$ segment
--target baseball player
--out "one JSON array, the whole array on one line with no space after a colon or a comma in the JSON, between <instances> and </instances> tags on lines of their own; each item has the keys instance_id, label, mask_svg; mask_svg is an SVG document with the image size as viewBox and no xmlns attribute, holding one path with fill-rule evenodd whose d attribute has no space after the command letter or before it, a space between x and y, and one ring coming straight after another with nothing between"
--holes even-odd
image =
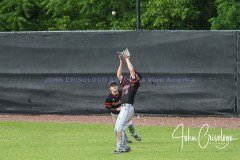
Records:
<instances>
[{"instance_id":1,"label":"baseball player","mask_svg":"<svg viewBox=\"0 0 240 160\"><path fill-rule=\"evenodd\" d=\"M117 117L120 112L121 101L122 91L118 89L118 85L117 82L113 81L112 80L109 84L109 89L110 93L107 97L105 101L105 105L106 109L110 112L114 123L116 123ZM141 141L141 137L136 134L134 126L131 120L129 123L130 124L127 124L129 131L132 137L133 136L137 141ZM125 138L126 136L126 141L127 143L131 143L130 139L129 139L124 130Z\"/></svg>"},{"instance_id":2,"label":"baseball player","mask_svg":"<svg viewBox=\"0 0 240 160\"><path fill-rule=\"evenodd\" d=\"M134 115L134 106L133 108L134 100L135 96L139 87L140 87L140 83L139 80L143 77L140 73L135 71L133 66L130 60L130 54L128 50L127 49L123 60L122 56L119 56L120 62L119 67L117 72L117 76L119 80L122 87L122 92L121 103L120 112L117 118L115 126L115 135L116 133L118 139L117 143L117 147L114 151L115 154L123 153L132 151L131 150L131 148L127 145L126 138L124 131L126 127L126 126L132 119ZM126 62L128 69L130 73L130 79L128 79L122 75L122 70L124 61L125 62Z\"/></svg>"}]
</instances>

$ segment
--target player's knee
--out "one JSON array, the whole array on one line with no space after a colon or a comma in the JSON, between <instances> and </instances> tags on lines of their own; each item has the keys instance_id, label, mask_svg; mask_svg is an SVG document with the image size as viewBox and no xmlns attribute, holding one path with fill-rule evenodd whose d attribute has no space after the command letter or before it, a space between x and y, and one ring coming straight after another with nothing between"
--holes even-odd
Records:
<instances>
[{"instance_id":1,"label":"player's knee","mask_svg":"<svg viewBox=\"0 0 240 160\"><path fill-rule=\"evenodd\" d=\"M133 125L133 124L131 120L128 125L131 126L129 125Z\"/></svg>"},{"instance_id":2,"label":"player's knee","mask_svg":"<svg viewBox=\"0 0 240 160\"><path fill-rule=\"evenodd\" d=\"M115 127L115 131L114 129L115 133L122 132L123 131L123 127L119 126Z\"/></svg>"}]
</instances>

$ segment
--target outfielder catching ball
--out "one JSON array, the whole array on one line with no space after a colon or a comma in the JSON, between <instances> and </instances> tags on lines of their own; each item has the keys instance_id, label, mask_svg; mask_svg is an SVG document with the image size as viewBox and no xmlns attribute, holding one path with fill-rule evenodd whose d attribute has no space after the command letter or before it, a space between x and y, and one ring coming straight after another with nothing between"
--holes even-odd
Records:
<instances>
[{"instance_id":1,"label":"outfielder catching ball","mask_svg":"<svg viewBox=\"0 0 240 160\"><path fill-rule=\"evenodd\" d=\"M120 62L119 67L117 72L117 76L119 80L122 87L122 92L121 103L120 112L117 118L114 131L117 136L118 140L117 143L117 147L114 151L115 154L123 153L132 151L131 150L131 148L127 145L125 133L126 126L130 123L134 115L134 106L133 108L134 100L135 96L139 87L140 87L140 82L138 81L142 78L141 74L135 71L133 66L131 63L130 58L130 54L127 48L126 50L119 55ZM130 73L130 79L128 79L122 75L122 70L124 62L126 62L128 68Z\"/></svg>"},{"instance_id":2,"label":"outfielder catching ball","mask_svg":"<svg viewBox=\"0 0 240 160\"><path fill-rule=\"evenodd\" d=\"M105 101L105 105L106 109L110 112L114 123L116 123L117 118L120 112L121 100L122 95L122 91L118 89L118 85L117 82L113 81L112 80L109 84L109 89L110 93L107 97ZM136 134L134 126L131 120L129 123L130 124L127 124L129 131L132 137L133 136L137 141L141 141L141 138ZM126 138L126 142L129 143L131 143L130 139L127 136L125 132L124 133Z\"/></svg>"}]
</instances>

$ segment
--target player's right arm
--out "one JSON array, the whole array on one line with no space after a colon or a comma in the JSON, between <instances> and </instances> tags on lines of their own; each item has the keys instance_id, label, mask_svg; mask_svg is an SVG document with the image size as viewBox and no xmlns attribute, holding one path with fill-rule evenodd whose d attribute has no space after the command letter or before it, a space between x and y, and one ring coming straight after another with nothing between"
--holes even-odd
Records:
<instances>
[{"instance_id":1,"label":"player's right arm","mask_svg":"<svg viewBox=\"0 0 240 160\"><path fill-rule=\"evenodd\" d=\"M119 54L119 59L120 61L119 66L117 72L117 76L120 82L121 82L123 78L122 71L123 65L123 61L121 57L120 56Z\"/></svg>"},{"instance_id":2,"label":"player's right arm","mask_svg":"<svg viewBox=\"0 0 240 160\"><path fill-rule=\"evenodd\" d=\"M105 101L105 108L110 112L120 111L121 110L120 106L119 108L113 108L113 102L109 99L107 98Z\"/></svg>"}]
</instances>

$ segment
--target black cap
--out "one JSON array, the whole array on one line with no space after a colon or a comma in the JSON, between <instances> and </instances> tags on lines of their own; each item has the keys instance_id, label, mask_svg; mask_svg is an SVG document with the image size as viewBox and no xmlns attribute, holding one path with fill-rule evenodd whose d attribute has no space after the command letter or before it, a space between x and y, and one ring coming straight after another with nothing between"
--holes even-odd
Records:
<instances>
[{"instance_id":1,"label":"black cap","mask_svg":"<svg viewBox=\"0 0 240 160\"><path fill-rule=\"evenodd\" d=\"M115 81L110 81L109 84L109 86L117 86L119 84Z\"/></svg>"}]
</instances>

